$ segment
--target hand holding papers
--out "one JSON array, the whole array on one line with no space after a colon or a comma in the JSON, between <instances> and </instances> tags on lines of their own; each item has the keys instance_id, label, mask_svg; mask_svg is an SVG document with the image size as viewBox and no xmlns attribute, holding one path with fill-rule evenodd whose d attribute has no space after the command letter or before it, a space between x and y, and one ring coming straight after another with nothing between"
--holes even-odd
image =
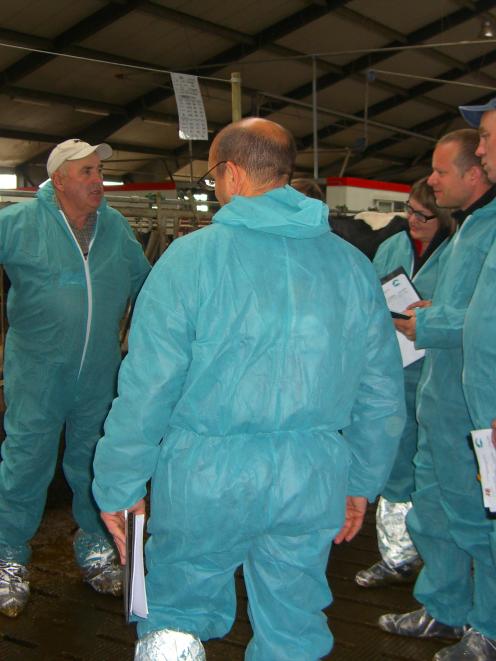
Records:
<instances>
[{"instance_id":1,"label":"hand holding papers","mask_svg":"<svg viewBox=\"0 0 496 661\"><path fill-rule=\"evenodd\" d=\"M380 280L389 310L393 313L401 315L408 306L420 300L421 298L411 281L402 267L400 267ZM400 348L404 368L405 367L425 356L425 350L417 350L413 341L409 340L405 335L397 331L396 333Z\"/></svg>"},{"instance_id":2,"label":"hand holding papers","mask_svg":"<svg viewBox=\"0 0 496 661\"><path fill-rule=\"evenodd\" d=\"M143 553L143 543L144 515L125 510L126 546L126 561L124 573L124 604L126 621L129 622L133 614L143 618L148 618L148 611L145 584Z\"/></svg>"},{"instance_id":3,"label":"hand holding papers","mask_svg":"<svg viewBox=\"0 0 496 661\"><path fill-rule=\"evenodd\" d=\"M492 429L481 429L472 431L471 434L479 467L483 496L484 505L491 513L496 513L496 448L493 444L492 439Z\"/></svg>"}]
</instances>

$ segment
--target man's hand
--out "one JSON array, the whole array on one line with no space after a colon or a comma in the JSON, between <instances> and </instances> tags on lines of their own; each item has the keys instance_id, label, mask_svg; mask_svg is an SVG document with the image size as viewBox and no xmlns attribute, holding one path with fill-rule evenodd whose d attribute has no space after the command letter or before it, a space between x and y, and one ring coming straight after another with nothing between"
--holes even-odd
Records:
<instances>
[{"instance_id":1,"label":"man's hand","mask_svg":"<svg viewBox=\"0 0 496 661\"><path fill-rule=\"evenodd\" d=\"M416 315L415 311L407 309L402 313L411 317L407 320L401 319L393 319L396 330L400 332L406 336L410 340L414 341L416 337Z\"/></svg>"},{"instance_id":2,"label":"man's hand","mask_svg":"<svg viewBox=\"0 0 496 661\"><path fill-rule=\"evenodd\" d=\"M419 300L409 305L407 309L412 310L410 309L418 308L422 308L431 307L432 305L432 301L430 300Z\"/></svg>"},{"instance_id":3,"label":"man's hand","mask_svg":"<svg viewBox=\"0 0 496 661\"><path fill-rule=\"evenodd\" d=\"M410 341L415 341L416 337L416 317L415 308L424 308L432 306L432 300L419 300L409 305L403 313L411 317L409 320L395 319L394 322L397 332L398 331L405 335Z\"/></svg>"},{"instance_id":4,"label":"man's hand","mask_svg":"<svg viewBox=\"0 0 496 661\"><path fill-rule=\"evenodd\" d=\"M354 496L356 497L348 496L346 500L346 504L345 521L344 525L335 538L333 543L338 544L344 540L347 541L351 541L359 531L362 526L367 507L367 499L364 497Z\"/></svg>"},{"instance_id":5,"label":"man's hand","mask_svg":"<svg viewBox=\"0 0 496 661\"><path fill-rule=\"evenodd\" d=\"M495 448L496 448L496 419L494 419L491 424L492 430L492 442Z\"/></svg>"},{"instance_id":6,"label":"man's hand","mask_svg":"<svg viewBox=\"0 0 496 661\"><path fill-rule=\"evenodd\" d=\"M112 535L120 556L121 564L125 564L126 558L125 531L124 511L119 511L117 512L101 512L101 517L110 533ZM142 498L134 505L128 509L129 512L133 512L137 514L146 514L145 502Z\"/></svg>"}]
</instances>

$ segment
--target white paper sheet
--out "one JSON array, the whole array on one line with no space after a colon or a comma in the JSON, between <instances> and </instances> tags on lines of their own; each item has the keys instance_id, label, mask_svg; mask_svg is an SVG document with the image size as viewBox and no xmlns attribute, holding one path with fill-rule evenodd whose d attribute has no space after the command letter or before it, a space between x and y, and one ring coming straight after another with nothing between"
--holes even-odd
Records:
<instances>
[{"instance_id":1,"label":"white paper sheet","mask_svg":"<svg viewBox=\"0 0 496 661\"><path fill-rule=\"evenodd\" d=\"M385 296L388 308L391 312L403 313L410 304L420 300L419 295L406 274L395 271L391 275L391 277L387 276L381 280L382 284L382 288ZM404 368L405 367L422 358L425 354L425 350L421 349L416 349L414 342L410 340L403 334L397 331L396 333L400 348Z\"/></svg>"},{"instance_id":2,"label":"white paper sheet","mask_svg":"<svg viewBox=\"0 0 496 661\"><path fill-rule=\"evenodd\" d=\"M144 524L145 518L143 514L134 514L126 511L125 515L127 520L126 528L127 532L126 545L127 556L126 560L124 593L125 613L128 622L132 614L143 618L148 618L148 612L145 579L143 551L143 546Z\"/></svg>"},{"instance_id":3,"label":"white paper sheet","mask_svg":"<svg viewBox=\"0 0 496 661\"><path fill-rule=\"evenodd\" d=\"M187 74L171 73L171 75L178 112L179 120L179 135L181 139L194 140L208 140L208 134L207 123L203 101L197 77L192 75Z\"/></svg>"},{"instance_id":4,"label":"white paper sheet","mask_svg":"<svg viewBox=\"0 0 496 661\"><path fill-rule=\"evenodd\" d=\"M484 502L484 506L494 513L496 513L496 449L492 442L492 429L479 429L471 432L473 442L479 467L479 471Z\"/></svg>"}]
</instances>

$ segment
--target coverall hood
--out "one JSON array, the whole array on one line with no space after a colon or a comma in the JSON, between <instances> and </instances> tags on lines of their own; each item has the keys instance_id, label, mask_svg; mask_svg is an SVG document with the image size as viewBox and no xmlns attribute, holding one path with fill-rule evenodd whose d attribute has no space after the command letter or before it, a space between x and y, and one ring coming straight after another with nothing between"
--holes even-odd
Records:
<instances>
[{"instance_id":1,"label":"coverall hood","mask_svg":"<svg viewBox=\"0 0 496 661\"><path fill-rule=\"evenodd\" d=\"M234 196L228 204L223 207L215 214L213 221L227 225L240 226L267 233L281 235L287 237L301 239L313 238L331 231L328 220L329 208L321 201L313 198L309 198L287 185L283 187L276 188L260 196L248 197Z\"/></svg>"}]
</instances>

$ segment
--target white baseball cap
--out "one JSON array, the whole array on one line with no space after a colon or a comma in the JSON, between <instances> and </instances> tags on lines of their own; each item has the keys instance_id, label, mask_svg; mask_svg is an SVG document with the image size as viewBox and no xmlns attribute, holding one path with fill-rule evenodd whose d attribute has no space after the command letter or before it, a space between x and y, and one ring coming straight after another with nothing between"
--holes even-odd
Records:
<instances>
[{"instance_id":1,"label":"white baseball cap","mask_svg":"<svg viewBox=\"0 0 496 661\"><path fill-rule=\"evenodd\" d=\"M107 143L103 143L96 145L92 145L79 139L69 139L57 145L51 152L48 158L47 165L47 171L50 178L56 170L58 170L63 163L68 160L78 160L86 157L96 152L102 161L112 157L112 148Z\"/></svg>"}]
</instances>

